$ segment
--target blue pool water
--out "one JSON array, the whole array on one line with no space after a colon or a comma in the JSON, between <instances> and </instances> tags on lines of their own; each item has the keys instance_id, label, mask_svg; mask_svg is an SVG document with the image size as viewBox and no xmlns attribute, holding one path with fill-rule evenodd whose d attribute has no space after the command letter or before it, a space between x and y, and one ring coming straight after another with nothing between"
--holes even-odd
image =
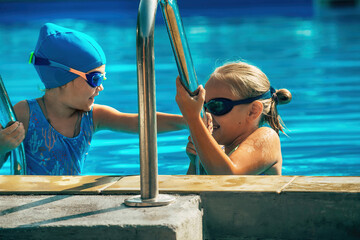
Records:
<instances>
[{"instance_id":1,"label":"blue pool water","mask_svg":"<svg viewBox=\"0 0 360 240\"><path fill-rule=\"evenodd\" d=\"M229 6L221 10L192 8L185 4L184 11L179 5L199 82L204 83L214 68L229 60L243 59L260 67L268 76L275 88L287 88L293 93L293 100L290 104L279 107L279 111L288 129L287 136L281 135L283 158L283 175L360 175L360 41L360 9L319 10L307 5L284 10L275 7L271 12L265 8L251 6L245 9L240 6ZM109 1L100 5L96 2L90 2L86 8L80 3L44 3L38 2L34 5L20 3L8 4L0 3L0 72L13 104L24 99L40 97L43 93L38 89L43 87L33 67L27 64L28 55L35 47L39 29L42 24L49 21L85 32L93 37L102 45L107 57L107 80L104 85L105 90L96 99L97 103L112 106L123 112L137 112L136 52L135 48L137 5L130 1L117 2ZM84 174L139 174L138 136L134 135L104 131L96 134L84 168ZM155 56L157 111L173 113L180 113L174 99L177 70L166 30L159 11L155 32ZM182 131L158 135L158 152L159 174L185 174L188 162L185 152L188 133L186 129ZM0 170L0 174L9 174L9 163ZM76 4L70 9L66 4Z\"/></svg>"}]
</instances>

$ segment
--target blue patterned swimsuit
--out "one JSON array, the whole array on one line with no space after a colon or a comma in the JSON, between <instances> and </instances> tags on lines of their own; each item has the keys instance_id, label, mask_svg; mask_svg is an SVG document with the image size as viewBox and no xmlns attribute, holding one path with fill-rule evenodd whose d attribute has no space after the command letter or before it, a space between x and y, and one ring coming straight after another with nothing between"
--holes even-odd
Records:
<instances>
[{"instance_id":1,"label":"blue patterned swimsuit","mask_svg":"<svg viewBox=\"0 0 360 240\"><path fill-rule=\"evenodd\" d=\"M45 117L36 99L28 100L30 113L29 124L27 133L24 142L26 156L27 170L27 174L32 175L80 175L83 167L84 162L89 150L92 137L94 131L93 122L93 116L92 111L86 112L82 115L80 133L74 138L65 137L54 129L49 123Z\"/></svg>"}]
</instances>

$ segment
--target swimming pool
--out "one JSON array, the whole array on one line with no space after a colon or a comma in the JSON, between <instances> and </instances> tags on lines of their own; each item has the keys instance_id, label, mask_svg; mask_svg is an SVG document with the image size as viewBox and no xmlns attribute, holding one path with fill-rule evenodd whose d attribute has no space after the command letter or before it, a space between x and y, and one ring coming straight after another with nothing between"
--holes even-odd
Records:
<instances>
[{"instance_id":1,"label":"swimming pool","mask_svg":"<svg viewBox=\"0 0 360 240\"><path fill-rule=\"evenodd\" d=\"M197 13L194 9L180 9L199 82L204 83L214 68L229 60L243 59L260 67L268 76L275 88L287 88L293 93L293 100L289 105L279 106L279 111L287 127L289 137L281 135L283 158L283 175L325 175L360 176L360 106L356 103L360 102L360 30L360 12L357 8L332 10L289 16L280 13L272 14L251 14L232 8L227 12L213 14L211 10ZM118 2L103 2L99 11L92 11L98 2L90 2L86 9L81 11L69 10L65 3L35 3L40 9L36 16L29 13L35 5L28 6L0 5L0 71L12 102L41 96L41 83L33 67L27 64L28 54L34 49L40 26L48 21L85 32L95 38L103 48L107 56L107 80L104 85L105 90L96 99L97 103L112 106L123 112L137 112L136 52L135 47L137 6L129 1ZM96 134L84 168L84 174L99 175L119 174L130 175L139 173L138 135L108 132L104 131ZM159 13L155 31L155 59L157 111L180 113L174 99L175 95L175 79L178 73L165 27ZM185 152L188 131L182 131L158 135L158 152L159 174L185 174L188 162ZM0 170L0 174L8 174L8 163Z\"/></svg>"}]
</instances>

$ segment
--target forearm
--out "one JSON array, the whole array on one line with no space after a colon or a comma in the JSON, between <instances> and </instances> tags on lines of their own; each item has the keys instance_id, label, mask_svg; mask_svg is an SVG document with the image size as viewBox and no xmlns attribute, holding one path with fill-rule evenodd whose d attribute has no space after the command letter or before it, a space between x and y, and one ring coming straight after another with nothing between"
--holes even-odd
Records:
<instances>
[{"instance_id":1,"label":"forearm","mask_svg":"<svg viewBox=\"0 0 360 240\"><path fill-rule=\"evenodd\" d=\"M108 130L124 132L133 133L139 133L139 115L136 113L122 113L115 109L108 106L102 105L94 105L93 111L93 115L95 131L104 130ZM181 115L169 114L157 112L156 115L157 119L157 128L158 132L163 132L180 130L186 128L186 124Z\"/></svg>"},{"instance_id":2,"label":"forearm","mask_svg":"<svg viewBox=\"0 0 360 240\"><path fill-rule=\"evenodd\" d=\"M199 115L199 117L189 122L189 127L193 141L197 151L199 157L204 167L209 174L216 174L220 175L233 174L235 166L228 156L224 153L218 144L212 136L204 124L202 120Z\"/></svg>"},{"instance_id":3,"label":"forearm","mask_svg":"<svg viewBox=\"0 0 360 240\"><path fill-rule=\"evenodd\" d=\"M185 121L181 115L171 114L157 112L157 130L159 133L164 132L175 131L185 129L187 126Z\"/></svg>"}]
</instances>

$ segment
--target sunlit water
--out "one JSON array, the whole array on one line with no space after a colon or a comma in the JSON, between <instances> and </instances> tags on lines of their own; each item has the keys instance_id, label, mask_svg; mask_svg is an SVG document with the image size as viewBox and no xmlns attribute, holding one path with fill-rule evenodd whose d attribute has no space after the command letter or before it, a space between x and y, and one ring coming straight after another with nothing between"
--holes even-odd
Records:
<instances>
[{"instance_id":1,"label":"sunlit water","mask_svg":"<svg viewBox=\"0 0 360 240\"><path fill-rule=\"evenodd\" d=\"M357 9L343 9L338 11L307 16L237 16L233 14L220 16L185 14L183 20L199 82L204 84L214 68L229 60L243 59L260 67L267 74L274 88L288 88L293 95L293 100L290 104L278 107L279 111L288 129L287 136L281 135L283 158L283 175L360 175L360 26L360 15ZM94 37L103 48L107 56L107 80L104 84L105 90L96 98L96 103L109 105L123 112L137 112L136 48L135 48L137 8L130 6L118 16L114 10L99 18L87 14L74 17L73 13L48 15L22 19L22 14L11 13L8 18L2 13L0 20L0 73L13 103L26 99L39 97L43 94L39 89L43 87L33 67L27 63L29 53L34 49L41 25L48 21L82 31ZM120 174L124 175L139 174L139 164L138 135L127 134L104 131L96 134L84 168L83 174ZM165 27L160 14L155 28L155 55L157 111L173 113L180 113L175 101L175 79L178 73ZM187 130L158 135L158 154L159 174L185 174L188 162L185 152L188 134ZM0 174L9 174L9 163L0 170Z\"/></svg>"}]
</instances>

